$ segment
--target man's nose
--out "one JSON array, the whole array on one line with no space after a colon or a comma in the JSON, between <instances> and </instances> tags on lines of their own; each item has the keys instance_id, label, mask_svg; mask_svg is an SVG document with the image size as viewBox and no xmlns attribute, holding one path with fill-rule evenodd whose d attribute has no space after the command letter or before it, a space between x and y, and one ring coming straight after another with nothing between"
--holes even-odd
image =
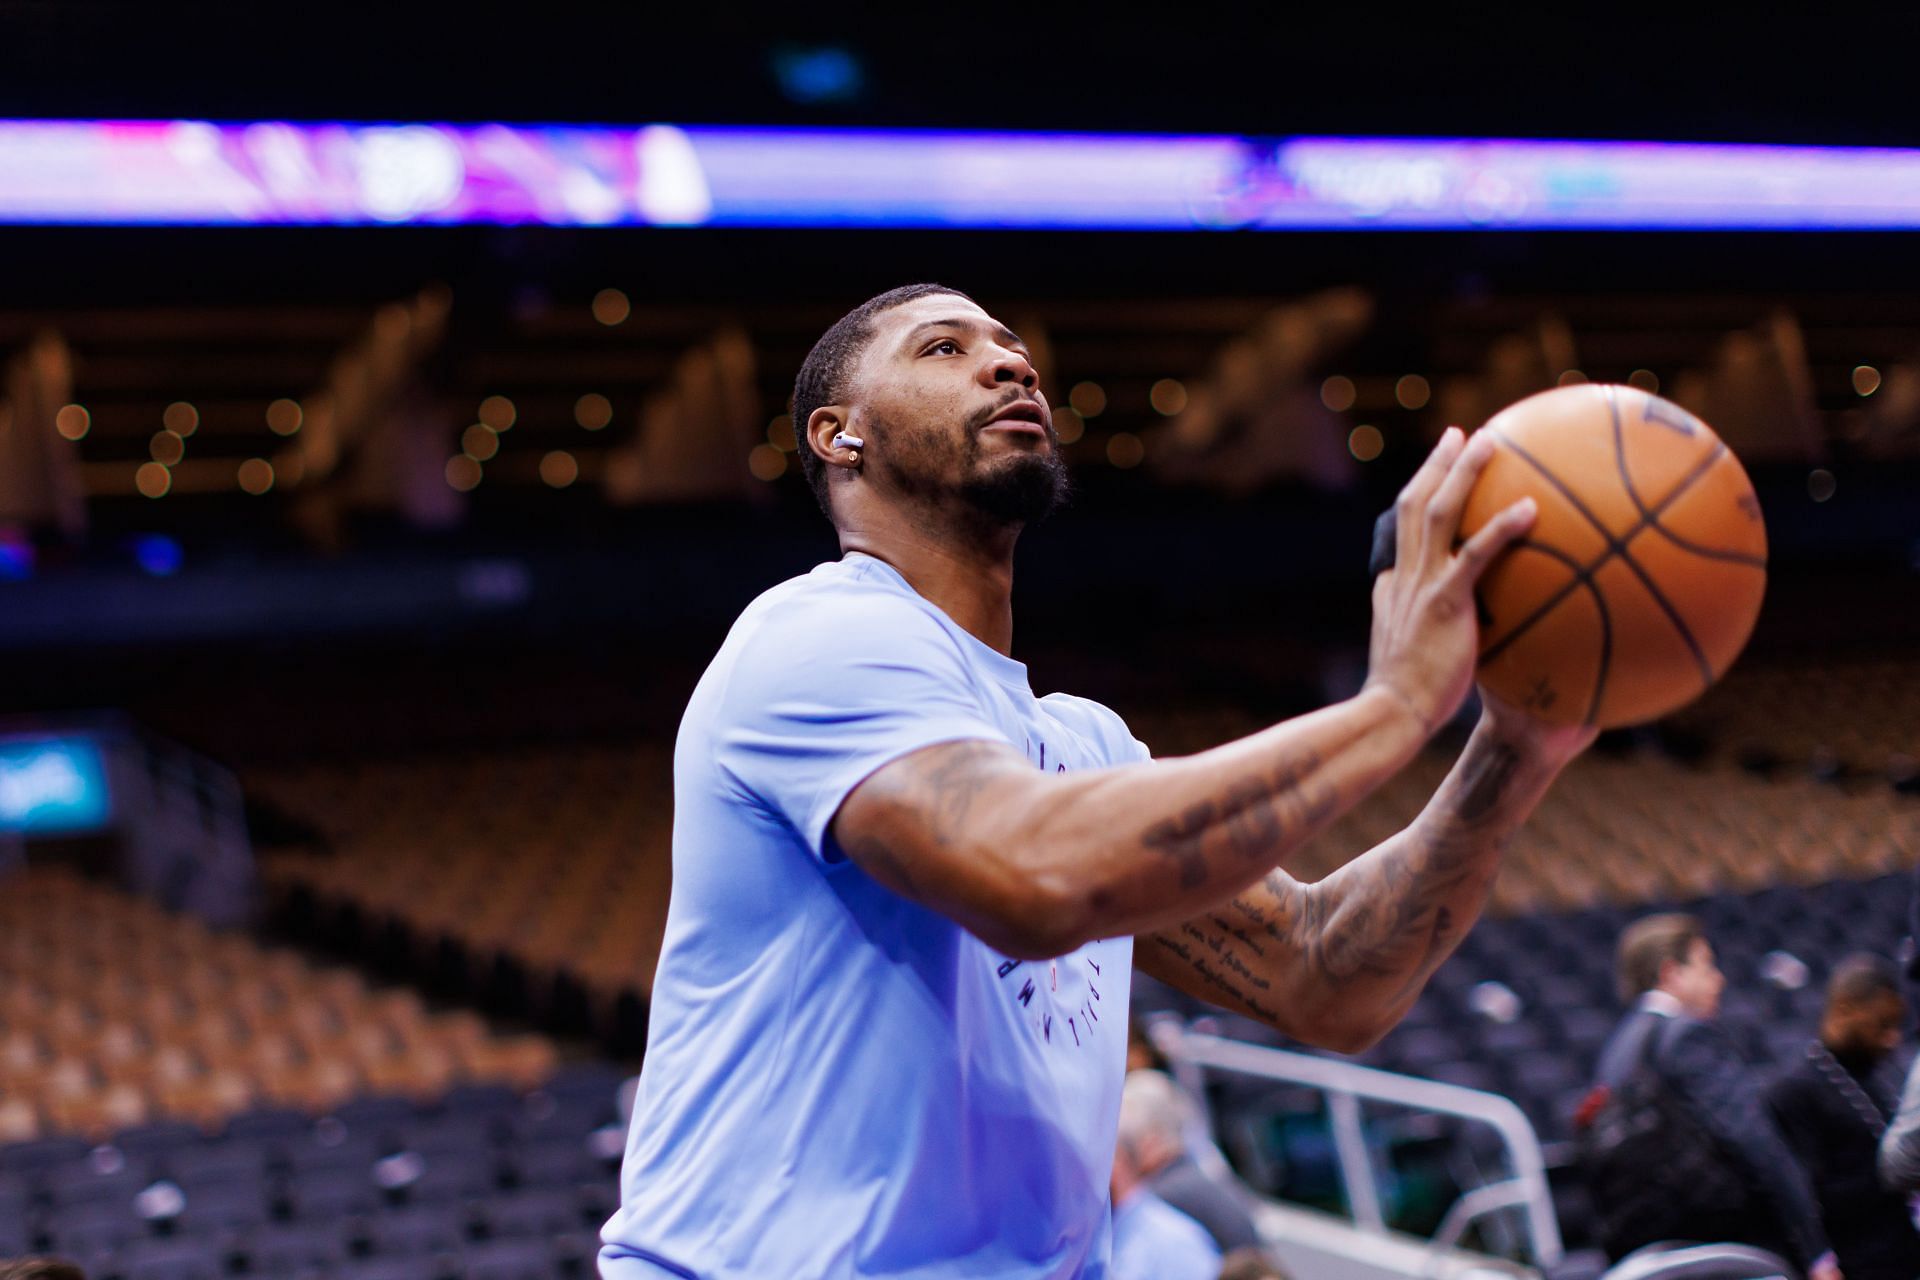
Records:
<instances>
[{"instance_id":1,"label":"man's nose","mask_svg":"<svg viewBox=\"0 0 1920 1280\"><path fill-rule=\"evenodd\" d=\"M1028 360L1017 352L1002 349L989 366L990 381L995 384L1017 383L1029 390L1036 389L1038 382L1037 373Z\"/></svg>"}]
</instances>

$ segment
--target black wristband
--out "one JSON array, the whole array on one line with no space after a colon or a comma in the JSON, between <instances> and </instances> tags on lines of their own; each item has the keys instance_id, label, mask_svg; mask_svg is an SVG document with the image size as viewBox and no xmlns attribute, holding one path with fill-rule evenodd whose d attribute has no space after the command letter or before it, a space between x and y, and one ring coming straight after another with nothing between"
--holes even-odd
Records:
<instances>
[{"instance_id":1,"label":"black wristband","mask_svg":"<svg viewBox=\"0 0 1920 1280\"><path fill-rule=\"evenodd\" d=\"M1396 508L1390 507L1375 521L1368 568L1369 577L1374 577L1394 567L1396 562L1397 534L1397 523Z\"/></svg>"}]
</instances>

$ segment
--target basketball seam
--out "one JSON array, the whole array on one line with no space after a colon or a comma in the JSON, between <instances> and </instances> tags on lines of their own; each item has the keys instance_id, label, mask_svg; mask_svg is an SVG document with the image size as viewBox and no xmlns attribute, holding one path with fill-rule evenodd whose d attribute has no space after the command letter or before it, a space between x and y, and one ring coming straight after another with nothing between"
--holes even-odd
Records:
<instances>
[{"instance_id":1,"label":"basketball seam","mask_svg":"<svg viewBox=\"0 0 1920 1280\"><path fill-rule=\"evenodd\" d=\"M1715 447L1655 506L1650 509L1635 488L1625 459L1623 427L1620 420L1616 394L1609 388L1606 395L1613 424L1617 461L1623 487L1641 516L1640 522L1621 539L1623 547L1649 529L1661 535L1681 549L1698 556L1765 569L1766 559L1745 552L1702 546L1674 533L1660 522L1660 515L1704 476L1728 449L1723 441L1715 440Z\"/></svg>"},{"instance_id":2,"label":"basketball seam","mask_svg":"<svg viewBox=\"0 0 1920 1280\"><path fill-rule=\"evenodd\" d=\"M1686 622L1651 577L1633 557L1623 540L1620 545L1619 554L1676 628L1700 667L1704 689L1712 684L1715 677L1711 664ZM1617 393L1610 387L1603 390L1612 423L1617 464L1624 491L1642 515L1642 525L1657 525L1657 518L1649 510L1633 486L1625 455L1623 426L1621 422ZM1669 496L1671 500L1706 473L1706 468L1700 468ZM1722 450L1725 442L1717 442Z\"/></svg>"},{"instance_id":3,"label":"basketball seam","mask_svg":"<svg viewBox=\"0 0 1920 1280\"><path fill-rule=\"evenodd\" d=\"M1493 656L1522 635L1583 583L1590 582L1593 576L1617 551L1611 544L1610 548L1588 566L1575 565L1576 576L1525 617L1488 649L1485 656ZM1682 495L1698 477L1691 474L1664 497L1623 538L1619 549L1623 551L1625 542L1631 541L1647 528L1649 519L1655 519ZM1545 545L1524 540L1519 544L1545 549ZM1496 432L1495 439L1511 447L1511 442ZM1566 489L1561 490L1576 507L1580 505ZM1702 474L1714 457L1710 457L1701 468ZM1591 522L1598 523L1591 514L1583 511ZM1522 452L1515 446L1515 453Z\"/></svg>"},{"instance_id":4,"label":"basketball seam","mask_svg":"<svg viewBox=\"0 0 1920 1280\"><path fill-rule=\"evenodd\" d=\"M1710 664L1675 609L1641 567L1626 554L1624 545L1562 481L1527 451L1502 434L1496 438L1541 475L1602 535L1609 547L1609 555L1595 565L1596 572L1610 556L1618 556L1638 579L1673 625L1701 669L1706 683L1711 684L1713 677Z\"/></svg>"},{"instance_id":5,"label":"basketball seam","mask_svg":"<svg viewBox=\"0 0 1920 1280\"><path fill-rule=\"evenodd\" d=\"M1497 657L1523 630L1551 610L1578 586L1585 586L1593 599L1601 620L1601 650L1592 692L1584 722L1588 724L1594 723L1610 670L1612 652L1612 634L1610 612L1605 597L1591 581L1591 573L1565 552L1553 546L1522 539L1512 545L1529 548L1556 560L1574 570L1575 578L1548 602L1536 611L1536 615L1482 654L1479 660L1480 666ZM1603 557L1599 564L1603 564L1608 557Z\"/></svg>"}]
</instances>

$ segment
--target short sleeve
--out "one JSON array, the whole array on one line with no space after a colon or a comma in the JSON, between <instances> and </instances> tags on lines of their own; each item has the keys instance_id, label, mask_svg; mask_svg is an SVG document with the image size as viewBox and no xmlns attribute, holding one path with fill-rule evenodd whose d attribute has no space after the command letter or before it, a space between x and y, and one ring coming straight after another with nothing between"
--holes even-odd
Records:
<instances>
[{"instance_id":1,"label":"short sleeve","mask_svg":"<svg viewBox=\"0 0 1920 1280\"><path fill-rule=\"evenodd\" d=\"M712 740L720 769L745 795L788 823L816 858L838 861L826 829L850 791L884 765L921 749L946 742L981 739L1007 743L1007 735L992 722L957 642L922 607L879 590L827 593L786 601L768 612L742 644L722 698Z\"/></svg>"}]
</instances>

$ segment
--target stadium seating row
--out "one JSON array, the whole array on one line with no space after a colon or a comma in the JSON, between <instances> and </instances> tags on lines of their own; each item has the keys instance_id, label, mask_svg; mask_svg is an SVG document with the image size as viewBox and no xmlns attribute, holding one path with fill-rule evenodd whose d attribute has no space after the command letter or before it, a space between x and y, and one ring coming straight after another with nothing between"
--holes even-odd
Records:
<instances>
[{"instance_id":1,"label":"stadium seating row","mask_svg":"<svg viewBox=\"0 0 1920 1280\"><path fill-rule=\"evenodd\" d=\"M214 1127L230 1115L267 1102L318 1112L367 1090L431 1098L460 1081L499 1081L533 1089L554 1071L559 1055L543 1036L497 1036L471 1012L430 1012L416 995L403 990L374 992L350 969L317 969L293 951L263 946L243 934L219 933L55 866L37 866L11 876L0 899L0 1141L26 1140L44 1132L99 1134L167 1116Z\"/></svg>"},{"instance_id":2,"label":"stadium seating row","mask_svg":"<svg viewBox=\"0 0 1920 1280\"><path fill-rule=\"evenodd\" d=\"M236 1274L298 1278L485 1276L503 1280L591 1275L595 1232L615 1203L614 1176L624 1137L616 1100L619 1072L586 1063L564 1069L529 1094L500 1085L457 1085L430 1103L395 1096L363 1095L318 1118L285 1109L255 1109L230 1116L215 1134L185 1123L158 1123L122 1130L100 1145L70 1136L0 1146L0 1256L39 1251L73 1257L97 1280L206 1280Z\"/></svg>"}]
</instances>

